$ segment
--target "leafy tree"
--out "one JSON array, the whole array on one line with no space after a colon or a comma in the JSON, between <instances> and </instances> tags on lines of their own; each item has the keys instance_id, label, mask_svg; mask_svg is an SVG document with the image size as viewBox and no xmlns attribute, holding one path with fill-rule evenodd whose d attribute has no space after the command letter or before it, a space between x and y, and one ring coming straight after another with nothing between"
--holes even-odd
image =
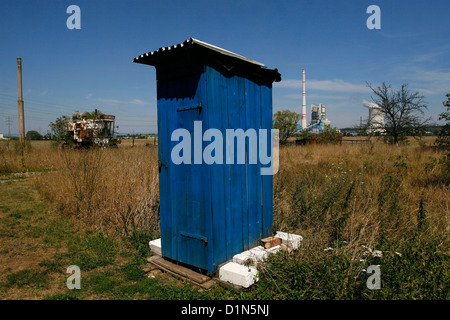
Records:
<instances>
[{"instance_id":1,"label":"leafy tree","mask_svg":"<svg viewBox=\"0 0 450 320\"><path fill-rule=\"evenodd\" d=\"M60 142L65 140L67 135L67 130L70 119L68 116L63 115L55 120L55 122L50 122L49 126L51 130L51 138L57 141Z\"/></svg>"},{"instance_id":2,"label":"leafy tree","mask_svg":"<svg viewBox=\"0 0 450 320\"><path fill-rule=\"evenodd\" d=\"M446 112L442 112L439 116L439 120L443 120L447 121L445 125L439 130L438 136L435 142L436 145L445 149L449 150L450 148L450 94L447 94L448 100L443 102L443 104L446 108L447 110Z\"/></svg>"},{"instance_id":3,"label":"leafy tree","mask_svg":"<svg viewBox=\"0 0 450 320\"><path fill-rule=\"evenodd\" d=\"M289 138L293 136L298 133L299 129L298 129L297 125L300 119L301 115L291 111L287 110L282 110L284 111L279 111L275 113L273 123L273 127L279 130L280 143L285 144Z\"/></svg>"},{"instance_id":4,"label":"leafy tree","mask_svg":"<svg viewBox=\"0 0 450 320\"><path fill-rule=\"evenodd\" d=\"M383 81L382 85L374 88L371 84L367 84L374 94L371 101L379 106L384 117L384 123L379 123L373 124L384 132L387 142L398 145L398 143L406 140L407 136L421 136L426 132L426 127L429 123L429 119L423 119L423 115L428 108L424 101L424 96L416 92L410 92L407 84L403 84L399 90L395 90L390 85L386 85Z\"/></svg>"},{"instance_id":5,"label":"leafy tree","mask_svg":"<svg viewBox=\"0 0 450 320\"><path fill-rule=\"evenodd\" d=\"M33 130L26 132L26 138L30 140L39 140L43 139L43 136L38 132Z\"/></svg>"},{"instance_id":6,"label":"leafy tree","mask_svg":"<svg viewBox=\"0 0 450 320\"><path fill-rule=\"evenodd\" d=\"M83 113L81 116L82 119L85 115L87 119L92 119L92 120L96 119L97 116L102 115L104 114L99 110L96 109L92 112L88 112L88 111Z\"/></svg>"},{"instance_id":7,"label":"leafy tree","mask_svg":"<svg viewBox=\"0 0 450 320\"><path fill-rule=\"evenodd\" d=\"M333 129L329 126L327 126L324 131L317 135L316 134L316 139L317 143L328 144L337 144L342 142L342 135L338 129Z\"/></svg>"},{"instance_id":8,"label":"leafy tree","mask_svg":"<svg viewBox=\"0 0 450 320\"><path fill-rule=\"evenodd\" d=\"M442 180L446 185L450 185L450 94L447 95L448 100L443 102L443 105L447 108L447 112L442 112L439 116L439 120L446 120L446 124L439 130L438 136L434 144L439 147L445 149L441 157L438 161L438 163L441 168L441 176Z\"/></svg>"}]
</instances>

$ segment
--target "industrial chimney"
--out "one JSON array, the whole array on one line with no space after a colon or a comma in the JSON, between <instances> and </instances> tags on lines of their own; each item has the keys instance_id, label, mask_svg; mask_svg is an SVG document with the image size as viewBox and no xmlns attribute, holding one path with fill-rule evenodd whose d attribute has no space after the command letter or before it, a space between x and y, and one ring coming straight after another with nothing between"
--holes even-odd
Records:
<instances>
[{"instance_id":1,"label":"industrial chimney","mask_svg":"<svg viewBox=\"0 0 450 320\"><path fill-rule=\"evenodd\" d=\"M302 129L306 129L307 125L306 106L306 102L305 85L306 81L305 80L305 69L303 69L303 79L302 83L303 91L302 95L303 95L302 114L301 125Z\"/></svg>"}]
</instances>

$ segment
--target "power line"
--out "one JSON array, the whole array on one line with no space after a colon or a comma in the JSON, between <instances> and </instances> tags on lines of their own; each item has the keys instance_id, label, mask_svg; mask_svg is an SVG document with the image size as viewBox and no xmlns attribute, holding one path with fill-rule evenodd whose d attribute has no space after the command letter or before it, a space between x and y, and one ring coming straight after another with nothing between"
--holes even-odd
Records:
<instances>
[{"instance_id":1,"label":"power line","mask_svg":"<svg viewBox=\"0 0 450 320\"><path fill-rule=\"evenodd\" d=\"M76 107L75 106L67 105L60 103L46 102L39 100L27 98L27 102L33 102L37 104L41 104L46 105L51 107L55 106L58 107L62 109L72 110L72 113L75 108L80 108L80 106ZM0 94L1 95L6 97L6 99L16 99L16 97L12 95L1 93Z\"/></svg>"}]
</instances>

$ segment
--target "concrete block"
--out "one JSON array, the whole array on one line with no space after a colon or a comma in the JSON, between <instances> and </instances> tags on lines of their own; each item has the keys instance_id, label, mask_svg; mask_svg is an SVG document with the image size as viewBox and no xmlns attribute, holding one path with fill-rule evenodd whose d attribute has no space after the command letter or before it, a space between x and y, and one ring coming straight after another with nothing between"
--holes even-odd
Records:
<instances>
[{"instance_id":1,"label":"concrete block","mask_svg":"<svg viewBox=\"0 0 450 320\"><path fill-rule=\"evenodd\" d=\"M261 262L265 259L267 258L268 254L265 248L261 246L257 246L249 250L251 254L253 259L257 262Z\"/></svg>"},{"instance_id":2,"label":"concrete block","mask_svg":"<svg viewBox=\"0 0 450 320\"><path fill-rule=\"evenodd\" d=\"M303 238L302 236L289 233L281 232L282 231L277 231L275 237L278 237L282 239L282 243L286 245L294 250L298 249L298 248L300 245Z\"/></svg>"},{"instance_id":3,"label":"concrete block","mask_svg":"<svg viewBox=\"0 0 450 320\"><path fill-rule=\"evenodd\" d=\"M249 267L233 262L228 262L219 269L219 280L247 288L249 287L257 281L258 281L258 270L254 267Z\"/></svg>"},{"instance_id":4,"label":"concrete block","mask_svg":"<svg viewBox=\"0 0 450 320\"><path fill-rule=\"evenodd\" d=\"M267 249L266 248L266 252L271 254L276 253L282 249L281 246L282 245L278 245L271 248Z\"/></svg>"},{"instance_id":5,"label":"concrete block","mask_svg":"<svg viewBox=\"0 0 450 320\"><path fill-rule=\"evenodd\" d=\"M149 242L149 246L151 251L154 255L162 256L161 243L161 239L159 238L160 239L156 239Z\"/></svg>"},{"instance_id":6,"label":"concrete block","mask_svg":"<svg viewBox=\"0 0 450 320\"><path fill-rule=\"evenodd\" d=\"M248 261L249 259L253 262L250 264L255 264L262 261L267 258L268 254L268 253L262 246L258 246L248 250L235 255L232 260L234 262L242 265Z\"/></svg>"},{"instance_id":7,"label":"concrete block","mask_svg":"<svg viewBox=\"0 0 450 320\"><path fill-rule=\"evenodd\" d=\"M242 252L238 254L234 255L232 260L234 263L243 264L249 259L250 259L254 262L255 262L252 257L252 255L250 251L248 250L243 252Z\"/></svg>"}]
</instances>

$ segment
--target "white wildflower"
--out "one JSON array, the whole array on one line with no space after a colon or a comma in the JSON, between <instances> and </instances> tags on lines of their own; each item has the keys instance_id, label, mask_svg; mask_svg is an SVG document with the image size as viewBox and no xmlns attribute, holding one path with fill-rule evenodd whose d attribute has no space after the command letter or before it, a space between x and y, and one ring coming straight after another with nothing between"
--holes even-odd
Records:
<instances>
[{"instance_id":1,"label":"white wildflower","mask_svg":"<svg viewBox=\"0 0 450 320\"><path fill-rule=\"evenodd\" d=\"M375 257L382 258L383 256L382 251L378 250L374 250L372 253L372 256Z\"/></svg>"}]
</instances>

